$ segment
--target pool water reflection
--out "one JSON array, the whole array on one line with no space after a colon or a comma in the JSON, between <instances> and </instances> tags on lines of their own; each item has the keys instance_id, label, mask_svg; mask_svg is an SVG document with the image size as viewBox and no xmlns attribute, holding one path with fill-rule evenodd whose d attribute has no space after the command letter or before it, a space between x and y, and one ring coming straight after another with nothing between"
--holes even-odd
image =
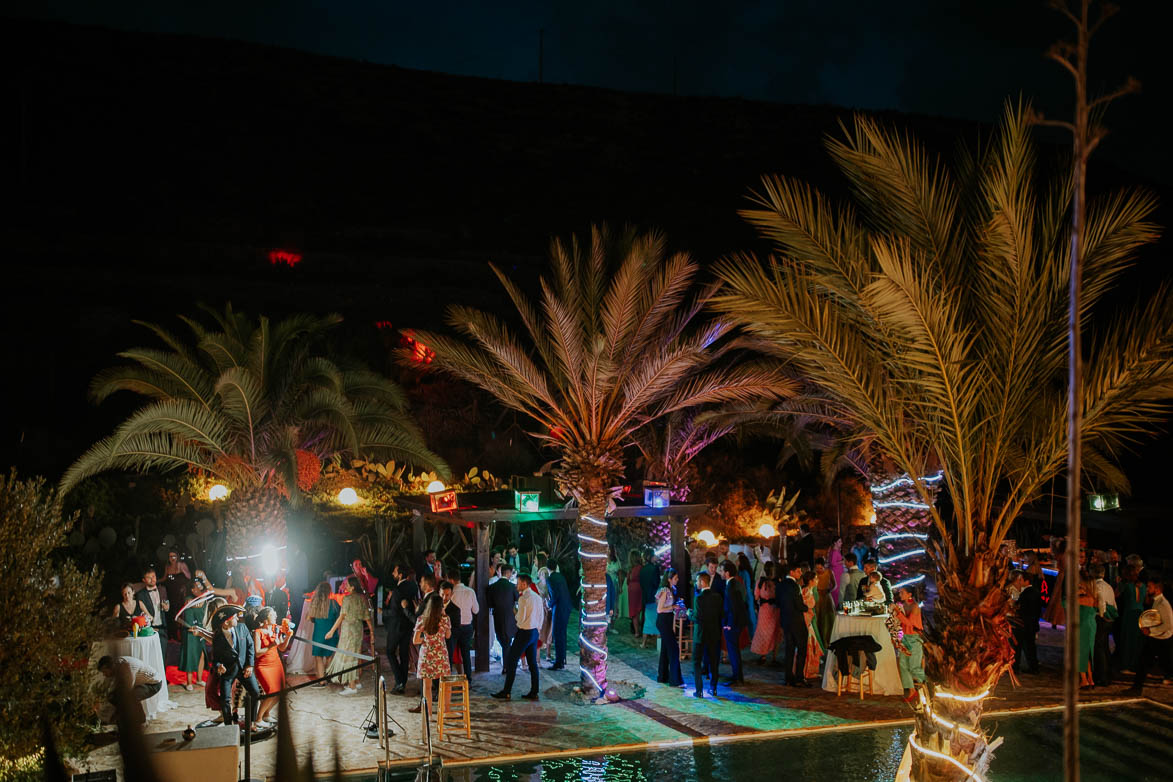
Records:
<instances>
[{"instance_id":1,"label":"pool water reflection","mask_svg":"<svg viewBox=\"0 0 1173 782\"><path fill-rule=\"evenodd\" d=\"M842 779L854 782L889 782L894 779L911 725L830 731L768 739L736 741L666 749L565 758L454 769L446 773L451 782L650 782L731 781L783 777L789 779ZM1167 780L1173 777L1173 710L1149 703L1089 706L1081 710L1081 775L1083 782ZM1062 712L1048 712L987 718L986 729L1006 742L995 752L989 782L1040 782L1062 778Z\"/></svg>"}]
</instances>

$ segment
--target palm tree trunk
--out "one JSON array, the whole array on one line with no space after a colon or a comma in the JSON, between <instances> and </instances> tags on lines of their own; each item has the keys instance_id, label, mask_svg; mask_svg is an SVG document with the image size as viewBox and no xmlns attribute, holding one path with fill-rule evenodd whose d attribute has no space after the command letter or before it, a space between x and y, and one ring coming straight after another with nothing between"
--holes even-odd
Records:
<instances>
[{"instance_id":1,"label":"palm tree trunk","mask_svg":"<svg viewBox=\"0 0 1173 782\"><path fill-rule=\"evenodd\" d=\"M880 556L880 569L894 586L905 583L920 583L924 581L930 564L924 550L931 527L930 506L935 502L938 482L929 475L925 483L930 496L922 497L906 474L882 474L870 487L876 520L876 546Z\"/></svg>"},{"instance_id":2,"label":"palm tree trunk","mask_svg":"<svg viewBox=\"0 0 1173 782\"><path fill-rule=\"evenodd\" d=\"M580 654L580 679L583 692L596 696L606 691L607 675L606 566L608 560L607 531L607 494L604 492L583 497L579 504L579 515L576 524L582 573L582 592L581 629L579 638Z\"/></svg>"},{"instance_id":3,"label":"palm tree trunk","mask_svg":"<svg viewBox=\"0 0 1173 782\"><path fill-rule=\"evenodd\" d=\"M911 779L917 782L958 782L969 779L972 772L983 779L1000 739L991 743L980 725L985 699L1014 661L1014 653L1011 645L1010 602L1002 587L1009 572L1010 561L996 551L990 552L983 536L978 543L976 553L951 567L939 549L930 545L937 563L940 588L931 625L925 628L924 653L927 686L921 689L914 733L910 740Z\"/></svg>"}]
</instances>

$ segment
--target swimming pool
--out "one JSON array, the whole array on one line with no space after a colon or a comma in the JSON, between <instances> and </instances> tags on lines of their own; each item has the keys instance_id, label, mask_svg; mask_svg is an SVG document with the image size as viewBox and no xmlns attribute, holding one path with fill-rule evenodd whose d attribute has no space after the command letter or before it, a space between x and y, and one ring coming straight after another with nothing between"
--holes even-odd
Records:
<instances>
[{"instance_id":1,"label":"swimming pool","mask_svg":"<svg viewBox=\"0 0 1173 782\"><path fill-rule=\"evenodd\" d=\"M690 746L447 769L445 779L451 782L631 782L718 780L722 782L783 776L788 779L847 780L854 782L889 782L894 779L911 725L814 732L785 737L704 743ZM1113 705L1097 705L1081 708L1081 777L1084 782L1168 780L1173 774L1173 710L1147 701ZM988 717L984 725L993 735L1005 737L1005 743L996 751L989 778L990 782L1038 782L1062 778L1062 711L1050 711Z\"/></svg>"}]
</instances>

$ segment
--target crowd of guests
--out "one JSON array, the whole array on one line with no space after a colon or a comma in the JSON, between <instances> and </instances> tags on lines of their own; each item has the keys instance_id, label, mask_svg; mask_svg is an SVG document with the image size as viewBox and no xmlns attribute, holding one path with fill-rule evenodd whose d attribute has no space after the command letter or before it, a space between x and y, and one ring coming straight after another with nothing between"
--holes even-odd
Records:
<instances>
[{"instance_id":1,"label":"crowd of guests","mask_svg":"<svg viewBox=\"0 0 1173 782\"><path fill-rule=\"evenodd\" d=\"M1140 694L1154 663L1161 671L1165 685L1173 681L1173 610L1164 595L1164 580L1161 572L1146 567L1140 555L1131 555L1122 560L1115 550L1089 552L1082 547L1078 555L1079 657L1081 687L1086 688L1111 685L1115 674L1132 678L1131 693ZM1015 605L1018 621L1015 626L1016 672L1038 673L1037 637L1042 621L1056 628L1068 624L1064 599L1064 539L1054 538L1050 552L1058 568L1054 584L1045 601L1042 593L1046 585L1042 564L1036 551L1026 552L1021 569L1012 573L1007 589Z\"/></svg>"}]
</instances>

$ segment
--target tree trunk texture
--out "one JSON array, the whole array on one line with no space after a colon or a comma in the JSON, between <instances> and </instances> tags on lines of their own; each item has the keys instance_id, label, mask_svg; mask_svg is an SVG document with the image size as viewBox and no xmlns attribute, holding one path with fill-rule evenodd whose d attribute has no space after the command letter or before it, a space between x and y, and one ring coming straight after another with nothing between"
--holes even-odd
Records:
<instances>
[{"instance_id":1,"label":"tree trunk texture","mask_svg":"<svg viewBox=\"0 0 1173 782\"><path fill-rule=\"evenodd\" d=\"M606 567L608 559L606 508L608 495L604 492L583 497L579 504L579 515L576 524L582 573L583 601L581 614L580 651L580 678L583 691L596 696L606 691L607 671Z\"/></svg>"},{"instance_id":2,"label":"tree trunk texture","mask_svg":"<svg viewBox=\"0 0 1173 782\"><path fill-rule=\"evenodd\" d=\"M928 508L936 501L938 482L925 483L929 496L923 498L906 474L882 474L872 485L871 492L876 520L876 545L880 558L880 569L894 585L926 574L931 565L925 553L912 553L924 548L933 523Z\"/></svg>"},{"instance_id":3,"label":"tree trunk texture","mask_svg":"<svg viewBox=\"0 0 1173 782\"><path fill-rule=\"evenodd\" d=\"M994 750L1002 740L991 742L980 726L985 697L1011 667L1014 657L1010 619L1013 609L1003 586L1011 568L1010 560L998 551L991 551L983 534L971 556L961 555L963 559L952 568L940 548L930 542L940 590L932 620L925 630L924 655L927 684L921 693L924 700L916 709L914 737L918 746L947 756L984 778ZM971 776L953 763L911 748L911 779L920 782L959 782ZM958 698L977 698L969 701Z\"/></svg>"}]
</instances>

